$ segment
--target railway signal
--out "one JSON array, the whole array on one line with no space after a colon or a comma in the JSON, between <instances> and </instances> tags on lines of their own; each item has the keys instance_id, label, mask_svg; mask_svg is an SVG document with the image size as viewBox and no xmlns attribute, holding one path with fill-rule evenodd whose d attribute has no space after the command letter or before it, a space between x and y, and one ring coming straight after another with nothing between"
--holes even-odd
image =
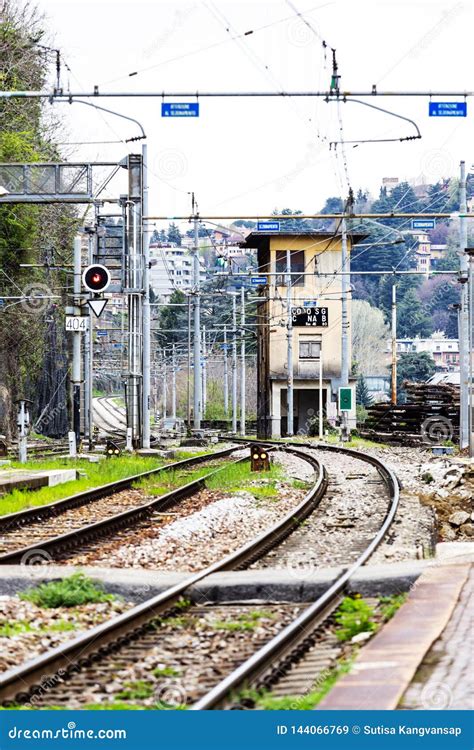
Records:
<instances>
[{"instance_id":1,"label":"railway signal","mask_svg":"<svg viewBox=\"0 0 474 750\"><path fill-rule=\"evenodd\" d=\"M270 468L270 462L268 450L262 446L252 446L251 451L251 471L268 471Z\"/></svg>"},{"instance_id":2,"label":"railway signal","mask_svg":"<svg viewBox=\"0 0 474 750\"><path fill-rule=\"evenodd\" d=\"M109 458L113 457L117 457L121 454L121 450L119 446L113 441L109 439L106 444L106 456Z\"/></svg>"},{"instance_id":3,"label":"railway signal","mask_svg":"<svg viewBox=\"0 0 474 750\"><path fill-rule=\"evenodd\" d=\"M97 293L105 291L111 283L111 275L109 270L104 266L100 264L94 264L87 267L82 274L83 285L88 291Z\"/></svg>"}]
</instances>

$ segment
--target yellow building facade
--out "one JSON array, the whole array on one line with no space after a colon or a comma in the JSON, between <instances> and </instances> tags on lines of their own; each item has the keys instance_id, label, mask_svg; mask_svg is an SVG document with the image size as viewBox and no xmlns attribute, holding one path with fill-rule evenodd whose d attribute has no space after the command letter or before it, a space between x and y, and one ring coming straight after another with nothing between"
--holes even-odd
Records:
<instances>
[{"instance_id":1,"label":"yellow building facade","mask_svg":"<svg viewBox=\"0 0 474 750\"><path fill-rule=\"evenodd\" d=\"M259 276L266 276L267 284L259 289L263 300L257 307L258 433L262 436L284 437L288 431L287 397L288 389L288 331L291 331L293 370L293 434L307 434L317 424L321 400L325 420L332 424L338 423L337 397L341 374L342 330L342 278L341 274L342 254L341 238L333 234L320 232L282 232L267 234L253 231L246 239L246 246L257 249ZM287 299L287 265L288 251L290 251L291 274L290 329ZM352 400L353 409L348 414L349 426L355 426L355 391ZM350 363L350 308L351 296L348 292L348 334ZM353 243L360 240L360 236L348 236L348 253ZM351 380L350 385L355 390L355 381Z\"/></svg>"}]
</instances>

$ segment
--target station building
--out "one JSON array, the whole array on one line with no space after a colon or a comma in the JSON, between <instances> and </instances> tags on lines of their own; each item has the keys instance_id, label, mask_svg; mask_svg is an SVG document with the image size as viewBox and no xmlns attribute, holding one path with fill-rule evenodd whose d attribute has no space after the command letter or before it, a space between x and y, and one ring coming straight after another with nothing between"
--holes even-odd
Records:
<instances>
[{"instance_id":1,"label":"station building","mask_svg":"<svg viewBox=\"0 0 474 750\"><path fill-rule=\"evenodd\" d=\"M322 368L322 409L329 423L336 424L338 417L338 389L341 377L342 285L341 267L342 255L341 238L333 233L319 232L281 231L277 233L260 232L250 232L243 246L257 250L258 274L267 278L267 285L259 288L263 302L257 305L257 420L258 434L263 437L278 437L287 435L288 328L287 291L287 249L291 251L291 307L292 321L294 433L307 434L310 424L318 416L320 404L320 364ZM348 415L349 427L355 427L355 378L351 378L352 408ZM348 234L348 253L353 245L363 239L362 235L355 236ZM350 323L350 292L348 303ZM349 327L349 346L351 335Z\"/></svg>"}]
</instances>

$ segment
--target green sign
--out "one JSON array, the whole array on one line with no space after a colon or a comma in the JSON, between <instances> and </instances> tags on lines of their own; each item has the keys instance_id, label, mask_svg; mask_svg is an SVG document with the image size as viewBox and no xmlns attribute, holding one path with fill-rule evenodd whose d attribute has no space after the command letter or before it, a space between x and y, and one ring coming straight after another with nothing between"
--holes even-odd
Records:
<instances>
[{"instance_id":1,"label":"green sign","mask_svg":"<svg viewBox=\"0 0 474 750\"><path fill-rule=\"evenodd\" d=\"M338 392L339 398L339 411L352 411L352 404L353 392L352 388L348 387L340 387Z\"/></svg>"}]
</instances>

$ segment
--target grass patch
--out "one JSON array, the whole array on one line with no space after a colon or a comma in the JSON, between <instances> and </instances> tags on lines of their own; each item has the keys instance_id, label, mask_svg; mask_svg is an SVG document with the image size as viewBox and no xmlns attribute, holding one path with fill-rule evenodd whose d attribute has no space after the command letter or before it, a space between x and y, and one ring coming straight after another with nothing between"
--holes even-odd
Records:
<instances>
[{"instance_id":1,"label":"grass patch","mask_svg":"<svg viewBox=\"0 0 474 750\"><path fill-rule=\"evenodd\" d=\"M373 619L374 611L363 599L357 598L345 597L335 614L335 620L339 626L335 632L337 638L342 642L351 640L352 637L362 632L370 632L376 630L377 626Z\"/></svg>"},{"instance_id":2,"label":"grass patch","mask_svg":"<svg viewBox=\"0 0 474 750\"><path fill-rule=\"evenodd\" d=\"M236 620L218 620L212 623L213 629L228 631L240 631L253 630L258 626L261 619L273 619L274 615L272 613L261 610L255 610L248 613L244 613L238 616Z\"/></svg>"},{"instance_id":3,"label":"grass patch","mask_svg":"<svg viewBox=\"0 0 474 750\"><path fill-rule=\"evenodd\" d=\"M238 697L238 702L244 702L249 701L253 703L256 709L263 710L312 710L329 692L341 676L349 672L351 667L352 661L346 660L340 662L333 669L323 672L313 689L304 695L274 696L268 691L243 690Z\"/></svg>"},{"instance_id":4,"label":"grass patch","mask_svg":"<svg viewBox=\"0 0 474 750\"><path fill-rule=\"evenodd\" d=\"M135 681L124 683L124 689L114 695L114 700L142 700L147 699L153 696L156 687L154 683L144 680L139 680Z\"/></svg>"},{"instance_id":5,"label":"grass patch","mask_svg":"<svg viewBox=\"0 0 474 750\"><path fill-rule=\"evenodd\" d=\"M116 460L103 460L96 464L91 463L83 459L53 459L38 461L30 461L25 464L13 463L7 469L12 469L16 468L36 470L74 468L80 471L81 475L79 479L51 487L44 487L34 491L24 490L15 490L3 496L0 505L0 515L18 512L27 508L41 506L86 490L157 468L165 464L164 460L157 458L148 458L137 456L122 456Z\"/></svg>"},{"instance_id":6,"label":"grass patch","mask_svg":"<svg viewBox=\"0 0 474 750\"><path fill-rule=\"evenodd\" d=\"M294 479L292 482L292 486L297 489L308 490L312 487L312 483L302 480Z\"/></svg>"},{"instance_id":7,"label":"grass patch","mask_svg":"<svg viewBox=\"0 0 474 750\"><path fill-rule=\"evenodd\" d=\"M403 605L407 598L407 592L401 593L401 594L383 597L379 600L381 605L381 612L384 622L386 622L391 619L399 608Z\"/></svg>"},{"instance_id":8,"label":"grass patch","mask_svg":"<svg viewBox=\"0 0 474 750\"><path fill-rule=\"evenodd\" d=\"M181 675L181 671L171 667L165 667L161 668L157 668L152 671L152 675L157 678L166 677L177 677Z\"/></svg>"},{"instance_id":9,"label":"grass patch","mask_svg":"<svg viewBox=\"0 0 474 750\"><path fill-rule=\"evenodd\" d=\"M132 704L121 701L115 701L117 702L104 704L100 703L91 703L84 706L84 710L148 710L151 708L149 707L137 704Z\"/></svg>"},{"instance_id":10,"label":"grass patch","mask_svg":"<svg viewBox=\"0 0 474 750\"><path fill-rule=\"evenodd\" d=\"M14 622L10 622L4 621L0 626L0 637L11 637L28 633L66 632L67 631L74 630L76 626L72 621L62 620L53 623L50 625L45 625L38 627L33 627L30 622L23 620L19 620Z\"/></svg>"},{"instance_id":11,"label":"grass patch","mask_svg":"<svg viewBox=\"0 0 474 750\"><path fill-rule=\"evenodd\" d=\"M46 608L73 607L90 603L97 603L111 601L117 598L112 594L106 593L102 586L94 582L79 571L67 578L42 584L37 587L28 589L20 594L20 599L32 602L38 606Z\"/></svg>"}]
</instances>

